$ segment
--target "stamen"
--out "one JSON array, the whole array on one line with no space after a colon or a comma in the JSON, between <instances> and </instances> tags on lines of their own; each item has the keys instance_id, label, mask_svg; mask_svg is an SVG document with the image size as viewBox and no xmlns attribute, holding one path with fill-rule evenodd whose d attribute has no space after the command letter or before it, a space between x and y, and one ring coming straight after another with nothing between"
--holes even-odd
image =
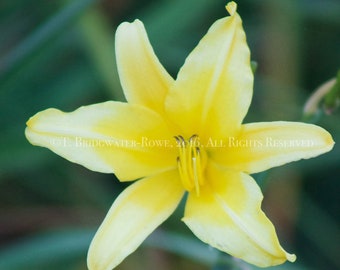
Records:
<instances>
[{"instance_id":1,"label":"stamen","mask_svg":"<svg viewBox=\"0 0 340 270\"><path fill-rule=\"evenodd\" d=\"M200 193L200 186L204 184L204 179L202 175L202 164L201 155L199 145L199 138L196 134L191 136L187 142L181 135L175 136L175 138L179 148L179 155L177 159L178 168L180 177L183 185L186 190L190 191L194 188L198 196Z\"/></svg>"},{"instance_id":2,"label":"stamen","mask_svg":"<svg viewBox=\"0 0 340 270\"><path fill-rule=\"evenodd\" d=\"M195 187L197 195L199 195L200 192L199 187L200 186L199 183L199 178L197 170L197 158L195 157L192 158L192 162L193 178ZM194 150L193 152L195 152Z\"/></svg>"},{"instance_id":3,"label":"stamen","mask_svg":"<svg viewBox=\"0 0 340 270\"><path fill-rule=\"evenodd\" d=\"M196 150L197 154L196 152L197 158L197 171L202 172L202 162L201 157L200 150L197 146ZM199 184L202 185L204 184L204 179L202 175L203 174L199 174Z\"/></svg>"}]
</instances>

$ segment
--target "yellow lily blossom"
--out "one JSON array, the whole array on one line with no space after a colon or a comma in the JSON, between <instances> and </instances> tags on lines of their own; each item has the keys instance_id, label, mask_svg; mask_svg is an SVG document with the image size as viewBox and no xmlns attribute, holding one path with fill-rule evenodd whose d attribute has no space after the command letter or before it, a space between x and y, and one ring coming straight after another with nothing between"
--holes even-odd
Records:
<instances>
[{"instance_id":1,"label":"yellow lily blossom","mask_svg":"<svg viewBox=\"0 0 340 270\"><path fill-rule=\"evenodd\" d=\"M231 2L225 7L231 15L216 21L188 57L175 80L166 72L155 55L149 41L142 22L122 23L116 31L116 48L117 62L120 78L128 103L111 101L82 107L71 113L65 113L55 109L48 109L38 113L27 122L26 136L32 144L49 148L60 156L98 172L113 173L122 181L139 180L132 184L116 199L91 243L88 255L88 267L92 270L111 270L136 249L150 233L172 214L185 193L188 194L183 221L200 240L222 251L261 267L265 267L280 264L288 260L292 262L296 259L295 255L287 253L280 245L273 225L261 210L262 192L250 174L263 171L289 162L313 157L331 150L334 143L330 134L319 126L294 122L277 122L242 124L252 98L253 76L250 66L250 53L236 3Z\"/></svg>"}]
</instances>

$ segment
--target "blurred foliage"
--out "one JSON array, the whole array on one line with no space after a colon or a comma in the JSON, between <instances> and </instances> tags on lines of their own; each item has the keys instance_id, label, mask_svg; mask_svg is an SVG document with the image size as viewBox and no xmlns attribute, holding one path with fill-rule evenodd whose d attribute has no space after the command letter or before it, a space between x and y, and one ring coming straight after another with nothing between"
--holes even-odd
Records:
<instances>
[{"instance_id":1,"label":"blurred foliage","mask_svg":"<svg viewBox=\"0 0 340 270\"><path fill-rule=\"evenodd\" d=\"M327 113L331 114L336 110L337 110L340 105L340 70L339 70L336 75L334 84L331 88L330 90L325 97L324 104L324 108Z\"/></svg>"},{"instance_id":2,"label":"blurred foliage","mask_svg":"<svg viewBox=\"0 0 340 270\"><path fill-rule=\"evenodd\" d=\"M116 196L126 187L113 176L96 173L66 161L45 149L31 146L24 137L25 123L30 116L43 109L53 107L68 111L73 110L80 106L112 99L124 100L115 65L114 44L114 32L120 22L137 18L144 22L155 50L161 61L174 77L187 55L215 20L226 15L224 0L102 0L49 1L3 0L0 4L0 120L1 128L0 157L0 269L8 270L25 269L86 269L86 252L92 236ZM253 102L246 121L300 120L303 104L313 90L336 73L340 65L340 4L338 0L276 0L238 0L239 12L242 17L253 59L258 63ZM286 264L270 269L340 269L339 253L339 204L340 148L337 144L332 152L317 158L288 165L255 176L265 192L264 209L276 226L280 239L288 250L297 254L299 260L294 264ZM176 213L117 269L161 269L205 269L257 269L209 248L195 238L180 220L183 210L180 206ZM331 132L336 142L340 139L340 111L332 115L319 117L318 124Z\"/></svg>"}]
</instances>

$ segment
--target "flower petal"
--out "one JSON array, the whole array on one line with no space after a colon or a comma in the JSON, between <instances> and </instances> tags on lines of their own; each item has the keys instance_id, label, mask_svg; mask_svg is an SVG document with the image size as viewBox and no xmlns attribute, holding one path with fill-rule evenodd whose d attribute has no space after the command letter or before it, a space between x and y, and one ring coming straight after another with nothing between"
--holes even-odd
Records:
<instances>
[{"instance_id":1,"label":"flower petal","mask_svg":"<svg viewBox=\"0 0 340 270\"><path fill-rule=\"evenodd\" d=\"M173 170L158 175L140 180L130 186L116 199L102 224L98 230L91 244L88 255L88 266L90 270L110 270L120 263L123 259L135 250L149 234L167 218L175 209L183 196L184 191L179 181L177 170Z\"/></svg>"},{"instance_id":2,"label":"flower petal","mask_svg":"<svg viewBox=\"0 0 340 270\"><path fill-rule=\"evenodd\" d=\"M176 167L176 149L168 145L174 140L166 125L158 114L144 107L117 102L106 102L82 107L71 113L65 113L55 109L50 109L40 112L31 118L27 123L26 136L32 144L46 147L70 161L80 164L92 170L107 173L115 173L120 180L132 180Z\"/></svg>"},{"instance_id":3,"label":"flower petal","mask_svg":"<svg viewBox=\"0 0 340 270\"><path fill-rule=\"evenodd\" d=\"M280 264L287 260L295 262L296 256L286 253L280 245L273 225L261 209L261 202L263 197L261 191L254 180L248 175L232 171L222 170L210 163L207 169L207 177L211 186L204 186L199 197L194 193L189 195L185 211L185 216L183 220L198 238L214 247L241 259L258 266L263 267Z\"/></svg>"},{"instance_id":4,"label":"flower petal","mask_svg":"<svg viewBox=\"0 0 340 270\"><path fill-rule=\"evenodd\" d=\"M250 52L246 42L246 37L242 25L241 19L236 12L236 3L230 2L227 7L230 16L219 20L214 23L198 45L187 58L183 66L179 72L177 79L166 100L166 110L173 121L176 121L182 129L185 137L189 137L193 134L197 134L202 138L207 139L208 135L216 139L224 137L233 133L240 126L243 119L246 114L250 104L252 95L253 79L253 75L250 66Z\"/></svg>"},{"instance_id":5,"label":"flower petal","mask_svg":"<svg viewBox=\"0 0 340 270\"><path fill-rule=\"evenodd\" d=\"M142 105L162 113L164 109L164 99L173 81L172 77L168 74L159 61L154 53L147 36L143 23L136 19L133 23L127 23L127 22L120 24L116 32L116 53L118 70L121 83L126 97L129 103Z\"/></svg>"},{"instance_id":6,"label":"flower petal","mask_svg":"<svg viewBox=\"0 0 340 270\"><path fill-rule=\"evenodd\" d=\"M239 135L235 137L228 137L226 144L227 147L213 149L210 156L218 163L229 168L250 173L256 173L290 162L302 159L306 159L320 155L331 150L334 144L331 135L322 128L315 125L295 122L286 122L279 121L275 122L252 123L243 125Z\"/></svg>"}]
</instances>

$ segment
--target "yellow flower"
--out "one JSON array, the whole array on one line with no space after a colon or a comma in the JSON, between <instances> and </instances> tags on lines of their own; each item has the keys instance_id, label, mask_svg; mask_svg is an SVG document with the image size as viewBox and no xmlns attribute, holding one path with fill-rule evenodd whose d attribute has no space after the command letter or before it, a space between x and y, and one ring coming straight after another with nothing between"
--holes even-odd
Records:
<instances>
[{"instance_id":1,"label":"yellow flower","mask_svg":"<svg viewBox=\"0 0 340 270\"><path fill-rule=\"evenodd\" d=\"M252 98L253 76L250 66L250 54L241 20L236 11L237 5L231 1L226 7L230 15L215 22L199 44L188 57L175 80L168 74L157 59L149 42L143 24L137 20L132 23L121 23L116 34L116 54L120 78L128 103L113 101L82 107L72 113L65 113L55 109L48 109L33 116L27 123L26 136L32 144L46 147L69 160L98 172L113 173L122 181L138 180L127 188L115 201L91 243L88 255L88 265L90 270L108 270L113 268L138 247L146 237L174 211L184 194L188 193L183 221L200 240L216 248L248 262L263 267L280 264L288 260L293 262L296 256L288 253L280 246L274 227L261 209L262 192L250 175L292 161L313 157L331 150L333 146L332 136L326 131L314 125L292 122L278 122L242 124Z\"/></svg>"}]
</instances>

